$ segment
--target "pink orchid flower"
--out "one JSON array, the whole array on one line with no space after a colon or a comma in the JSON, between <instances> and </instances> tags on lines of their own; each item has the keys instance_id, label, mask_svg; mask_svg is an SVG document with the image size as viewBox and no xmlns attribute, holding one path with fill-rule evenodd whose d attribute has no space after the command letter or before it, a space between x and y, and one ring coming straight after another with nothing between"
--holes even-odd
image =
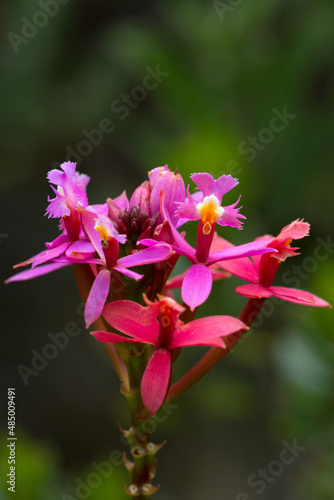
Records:
<instances>
[{"instance_id":1,"label":"pink orchid flower","mask_svg":"<svg viewBox=\"0 0 334 500\"><path fill-rule=\"evenodd\" d=\"M128 337L102 331L91 332L93 336L101 342L128 342L150 344L155 347L153 354L144 372L141 384L141 393L144 404L152 415L160 409L166 397L170 382L172 367L172 350L178 348L197 345L221 347L226 347L222 337L226 336L240 330L246 330L247 326L238 319L228 316L213 316L194 320L184 325L179 316L186 309L171 298L161 296L154 302L150 302L144 296L147 306L144 307L134 302L126 300L115 301L106 305L103 311L103 316L112 327L127 335Z\"/></svg>"},{"instance_id":2,"label":"pink orchid flower","mask_svg":"<svg viewBox=\"0 0 334 500\"><path fill-rule=\"evenodd\" d=\"M223 196L238 184L238 180L230 175L222 175L216 180L208 173L203 172L193 174L190 176L197 186L199 191L192 195L190 194L188 185L187 191L188 199L183 203L177 203L178 207L177 216L182 219L182 223L191 220L200 220L200 226L206 234L213 232L216 223L222 226L229 226L241 229L243 224L237 219L242 218L247 218L239 213L240 208L235 208L241 197L233 204L229 206L221 206ZM178 223L177 228L182 224Z\"/></svg>"},{"instance_id":3,"label":"pink orchid flower","mask_svg":"<svg viewBox=\"0 0 334 500\"><path fill-rule=\"evenodd\" d=\"M76 258L87 258L94 254L95 249L92 244L86 238L82 229L79 210L88 206L86 191L86 187L90 179L87 175L76 173L76 164L71 162L65 162L60 165L61 170L55 169L49 171L47 177L50 183L56 185L58 188L51 187L56 195L53 199L48 198L49 204L46 211L47 217L61 218L61 222L60 227L64 232L53 241L46 243L47 249L43 251L23 262L14 266L16 268L32 264L32 268L17 274L7 280L7 282L27 280L35 278L51 272L69 264L66 263L53 263L40 266L61 256Z\"/></svg>"},{"instance_id":4,"label":"pink orchid flower","mask_svg":"<svg viewBox=\"0 0 334 500\"><path fill-rule=\"evenodd\" d=\"M329 303L313 294L309 292L297 289L277 286L272 286L275 275L281 263L288 257L298 255L297 247L290 247L291 242L296 239L300 239L308 235L309 231L309 224L301 220L297 219L287 226L283 228L277 237L265 236L257 240L266 242L267 246L275 249L277 253L267 253L261 256L252 256L252 260L247 258L218 263L219 267L228 272L249 282L251 284L238 286L235 291L243 296L251 298L268 298L272 296L294 303L305 305L321 307L331 307ZM213 242L212 248L217 249L230 249L235 247L232 244L216 235Z\"/></svg>"},{"instance_id":5,"label":"pink orchid flower","mask_svg":"<svg viewBox=\"0 0 334 500\"><path fill-rule=\"evenodd\" d=\"M226 225L230 219L231 223L237 224L237 215L233 212L234 208L229 211L225 218L210 196L210 190L221 198L224 191L226 192L238 182L230 176L222 176L216 181L208 174L194 174L197 182L204 190L205 198L200 203L200 213L194 212L194 206L188 210L185 204L179 204L181 208L177 212L182 219L186 218L190 219L192 212L194 218L200 218L196 249L186 242L183 235L179 233L174 225L164 200L164 192L161 196L160 208L163 219L168 222L174 241L171 247L176 254L185 256L193 264L187 271L184 277L181 288L181 295L184 302L193 310L206 301L210 294L213 280L212 271L212 265L221 261L262 254L277 251L273 248L269 248L266 241L256 241L210 253L216 220ZM160 241L145 238L139 243L149 246L159 245Z\"/></svg>"}]
</instances>

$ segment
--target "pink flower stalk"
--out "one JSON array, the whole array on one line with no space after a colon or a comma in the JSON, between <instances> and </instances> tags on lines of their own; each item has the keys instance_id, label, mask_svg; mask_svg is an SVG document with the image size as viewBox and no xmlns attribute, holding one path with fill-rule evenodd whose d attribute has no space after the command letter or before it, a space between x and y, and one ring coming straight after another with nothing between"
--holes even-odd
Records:
<instances>
[{"instance_id":1,"label":"pink flower stalk","mask_svg":"<svg viewBox=\"0 0 334 500\"><path fill-rule=\"evenodd\" d=\"M218 262L218 266L224 270L251 283L251 284L238 286L235 291L243 296L251 298L268 298L272 296L291 302L304 305L323 307L331 307L329 303L313 294L302 290L277 286L272 286L275 275L281 263L288 257L298 255L297 247L290 247L291 242L296 239L300 239L308 235L309 231L309 224L301 220L297 219L287 226L283 228L277 237L265 236L257 240L266 242L267 246L276 249L275 253L267 253L261 256L253 256L252 259L245 259L231 260L228 262ZM218 249L230 249L235 247L232 244L216 235L213 242L213 248Z\"/></svg>"},{"instance_id":2,"label":"pink flower stalk","mask_svg":"<svg viewBox=\"0 0 334 500\"><path fill-rule=\"evenodd\" d=\"M221 347L226 347L222 338L237 331L247 329L246 325L239 320L229 316L213 316L194 320L184 325L179 316L185 309L174 300L160 295L158 300L151 302L144 296L147 306L144 307L134 302L126 300L115 301L106 305L103 311L103 316L112 327L129 336L127 337L103 331L92 332L95 338L103 342L128 342L150 344L155 347L153 354L145 370L141 384L141 393L144 405L152 415L158 411L164 402L170 383L172 367L172 350L178 348L197 345Z\"/></svg>"}]
</instances>

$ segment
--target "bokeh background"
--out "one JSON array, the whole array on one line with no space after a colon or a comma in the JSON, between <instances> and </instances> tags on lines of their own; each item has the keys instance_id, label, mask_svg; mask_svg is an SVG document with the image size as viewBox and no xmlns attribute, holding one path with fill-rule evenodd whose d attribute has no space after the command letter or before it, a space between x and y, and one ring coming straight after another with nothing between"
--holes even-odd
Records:
<instances>
[{"instance_id":1,"label":"bokeh background","mask_svg":"<svg viewBox=\"0 0 334 500\"><path fill-rule=\"evenodd\" d=\"M254 0L141 2L104 0L36 1L5 0L1 3L0 90L1 112L1 223L0 228L1 282L12 274L11 266L41 251L57 234L57 221L44 218L48 195L52 194L45 177L48 171L64 159L78 161L78 170L92 177L88 187L89 203L101 203L126 189L129 196L151 168L168 163L173 171L177 166L186 180L191 172L207 171L216 176L229 172L241 181L227 201L232 203L240 192L247 220L242 231L225 229L219 233L239 244L262 234L276 234L296 217L311 223L311 236L301 241L302 255L286 261L283 271L291 270L292 283L334 302L333 226L334 4L331 0ZM175 400L152 430L152 441L169 440L159 457L156 482L162 484L156 500L223 500L331 500L334 495L334 373L333 314L330 309L317 310L287 303L268 307L251 336L188 393ZM126 403L120 395L118 382L100 345L85 332L80 301L70 268L29 282L1 286L1 473L0 498L10 498L5 485L8 451L5 447L7 387L16 387L17 423L17 500L124 499L123 484L128 479L122 467L115 464L109 477L93 480L94 466L125 450L116 425L127 425ZM201 314L238 314L246 300L233 293L239 281L233 278L215 285L209 304L201 309ZM42 368L23 379L17 367L32 368L32 360L50 341L50 334L62 333L70 321L81 331ZM205 350L196 348L181 353L175 375L183 374ZM286 443L304 448L296 452L295 460L282 468L276 463ZM258 468L266 469L268 479L258 479Z\"/></svg>"}]
</instances>

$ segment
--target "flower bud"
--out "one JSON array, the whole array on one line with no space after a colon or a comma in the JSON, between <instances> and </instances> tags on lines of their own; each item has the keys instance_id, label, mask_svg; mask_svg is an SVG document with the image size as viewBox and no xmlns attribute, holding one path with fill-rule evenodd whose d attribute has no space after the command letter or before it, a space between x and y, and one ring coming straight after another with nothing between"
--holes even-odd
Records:
<instances>
[{"instance_id":1,"label":"flower bud","mask_svg":"<svg viewBox=\"0 0 334 500\"><path fill-rule=\"evenodd\" d=\"M144 181L140 186L136 188L131 197L129 205L131 207L135 206L139 207L141 211L146 212L148 215L150 212L150 193L151 191L150 186L150 182L148 181ZM154 212L153 214L150 215L154 215Z\"/></svg>"},{"instance_id":2,"label":"flower bud","mask_svg":"<svg viewBox=\"0 0 334 500\"><path fill-rule=\"evenodd\" d=\"M175 216L176 207L175 202L185 202L185 186L182 177L179 173L170 171L167 165L163 167L158 167L157 169L153 169L149 174L150 184L152 189L151 192L150 203L151 215L159 212L160 208L161 192L164 191L165 197L165 208L169 213L173 224L176 224L178 217ZM157 223L162 223L162 217L160 216Z\"/></svg>"}]
</instances>

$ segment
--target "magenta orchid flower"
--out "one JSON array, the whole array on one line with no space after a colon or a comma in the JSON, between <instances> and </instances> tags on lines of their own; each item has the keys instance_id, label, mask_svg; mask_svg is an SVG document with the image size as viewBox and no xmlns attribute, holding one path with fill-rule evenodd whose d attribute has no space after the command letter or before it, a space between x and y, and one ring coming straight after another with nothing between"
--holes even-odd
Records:
<instances>
[{"instance_id":1,"label":"magenta orchid flower","mask_svg":"<svg viewBox=\"0 0 334 500\"><path fill-rule=\"evenodd\" d=\"M241 197L233 204L229 206L221 206L223 196L238 184L238 180L230 175L222 175L216 181L209 173L195 173L190 176L197 186L199 191L191 196L188 186L187 191L188 199L183 203L177 203L178 207L177 216L182 219L182 223L191 220L200 220L200 227L206 235L214 231L214 227L216 223L222 226L229 226L241 229L243 224L237 219L246 217L238 213L241 208L235 208ZM180 222L177 227L181 226Z\"/></svg>"},{"instance_id":2,"label":"magenta orchid flower","mask_svg":"<svg viewBox=\"0 0 334 500\"><path fill-rule=\"evenodd\" d=\"M128 300L115 301L106 305L103 311L103 316L112 327L129 336L127 337L114 333L99 331L92 332L93 336L101 342L128 342L150 344L155 347L153 354L145 370L141 384L141 393L144 404L152 416L160 409L166 397L170 382L172 367L172 350L177 348L196 345L213 346L222 348L226 347L222 337L229 335L240 330L246 330L247 326L238 319L228 316L213 316L194 320L184 325L179 316L185 309L174 300L160 295L158 300L151 302L146 299L147 306L145 307Z\"/></svg>"},{"instance_id":3,"label":"magenta orchid flower","mask_svg":"<svg viewBox=\"0 0 334 500\"><path fill-rule=\"evenodd\" d=\"M300 239L308 235L309 231L309 224L301 220L296 220L282 229L277 237L265 236L257 240L266 242L267 246L276 249L275 254L267 253L261 256L252 256L252 260L247 258L217 263L220 268L238 277L250 282L250 284L238 286L235 291L243 296L251 298L268 298L272 296L287 301L303 305L322 307L331 307L329 303L313 294L309 292L297 289L278 286L272 286L275 275L281 263L288 257L298 255L297 247L290 247L291 242L296 239ZM216 235L212 246L217 249L230 249L235 247L232 244L221 238Z\"/></svg>"},{"instance_id":4,"label":"magenta orchid flower","mask_svg":"<svg viewBox=\"0 0 334 500\"><path fill-rule=\"evenodd\" d=\"M71 162L65 162L60 165L61 170L55 169L49 171L47 177L50 183L57 186L57 188L50 185L57 197L51 199L48 197L49 204L46 211L47 217L61 218L61 222L60 226L63 231L63 233L53 241L46 244L47 249L41 252L29 259L15 266L15 268L32 264L32 268L22 272L8 279L7 282L31 279L51 272L67 265L67 263L49 264L42 266L41 265L52 261L61 256L76 258L87 258L93 255L95 250L92 244L88 242L83 232L80 218L79 209L85 208L88 204L86 192L86 187L90 179L87 175L76 172L76 164Z\"/></svg>"},{"instance_id":5,"label":"magenta orchid flower","mask_svg":"<svg viewBox=\"0 0 334 500\"><path fill-rule=\"evenodd\" d=\"M207 204L201 203L201 217L197 237L197 242L196 249L186 242L182 234L178 232L172 221L164 200L164 192L161 197L160 209L164 220L168 222L174 241L171 246L176 254L185 256L193 264L187 271L184 277L181 288L181 295L184 302L193 310L197 307L205 302L209 296L212 288L213 277L211 271L212 265L220 261L239 258L254 255L260 255L270 252L276 252L276 249L268 248L267 242L261 241L257 241L211 253L210 250L214 234L215 222L215 217L219 218L219 211L215 210L211 200L207 200ZM201 177L195 181L204 189L204 193L208 196L209 190L209 185L212 190L221 197L224 190L226 192L235 185L235 180L230 176L223 176L217 180L224 178L226 185L222 182L217 184L209 174L204 174L209 177L202 178L202 174L195 174ZM141 245L154 246L161 244L156 240L147 238L140 241ZM182 207L177 213L183 218L187 215L190 221L191 212L186 212ZM200 218L197 213L196 218ZM209 184L210 179L213 181Z\"/></svg>"}]
</instances>

